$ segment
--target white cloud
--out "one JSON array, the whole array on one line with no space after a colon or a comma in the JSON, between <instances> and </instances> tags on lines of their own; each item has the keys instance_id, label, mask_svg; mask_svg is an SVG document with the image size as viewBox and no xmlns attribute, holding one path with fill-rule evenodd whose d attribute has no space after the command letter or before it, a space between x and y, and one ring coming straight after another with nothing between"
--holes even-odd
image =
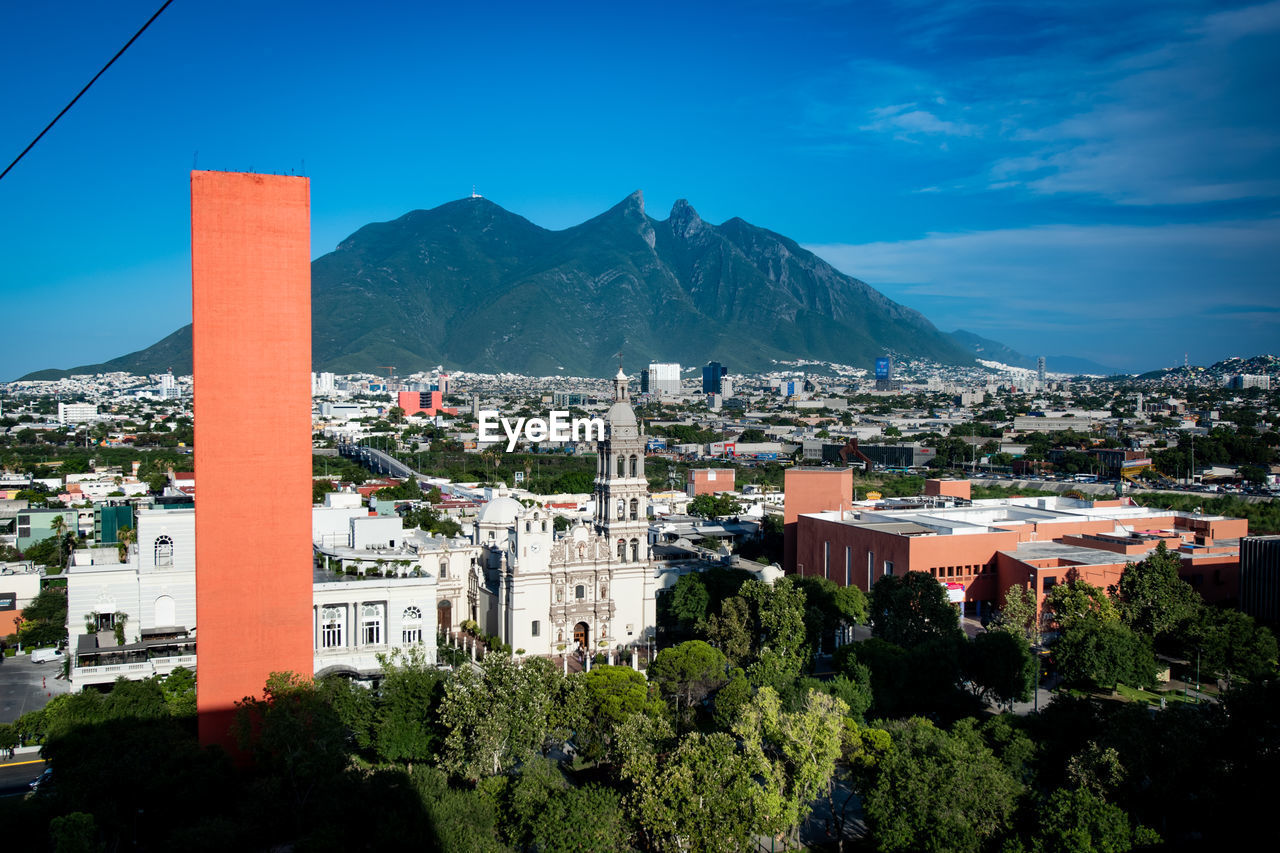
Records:
<instances>
[{"instance_id":1,"label":"white cloud","mask_svg":"<svg viewBox=\"0 0 1280 853\"><path fill-rule=\"evenodd\" d=\"M955 233L935 233L907 241L806 246L838 269L866 281L896 300L922 311L943 330L963 328L1036 352L1110 354L1110 364L1150 364L1153 348L1169 357L1195 347L1244 346L1246 354L1274 349L1280 333L1280 290L1274 286L1274 270L1280 267L1280 219L1259 222L1164 225L1150 227L1061 225Z\"/></svg>"}]
</instances>

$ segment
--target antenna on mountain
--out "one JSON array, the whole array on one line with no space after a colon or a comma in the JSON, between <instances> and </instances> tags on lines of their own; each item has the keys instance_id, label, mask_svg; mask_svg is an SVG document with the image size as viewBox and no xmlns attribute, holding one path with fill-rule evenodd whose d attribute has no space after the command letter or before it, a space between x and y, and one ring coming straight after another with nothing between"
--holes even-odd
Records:
<instances>
[{"instance_id":1,"label":"antenna on mountain","mask_svg":"<svg viewBox=\"0 0 1280 853\"><path fill-rule=\"evenodd\" d=\"M470 197L473 199L478 199L483 197L477 192L476 185L473 184L472 192Z\"/></svg>"}]
</instances>

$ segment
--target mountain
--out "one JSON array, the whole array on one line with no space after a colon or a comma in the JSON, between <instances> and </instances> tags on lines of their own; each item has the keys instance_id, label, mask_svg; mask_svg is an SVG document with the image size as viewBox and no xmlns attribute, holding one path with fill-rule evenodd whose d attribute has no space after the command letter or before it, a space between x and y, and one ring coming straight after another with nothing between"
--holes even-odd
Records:
<instances>
[{"instance_id":1,"label":"mountain","mask_svg":"<svg viewBox=\"0 0 1280 853\"><path fill-rule=\"evenodd\" d=\"M955 341L978 358L1021 368L1036 369L1038 359L1021 354L1002 344L964 330L957 330L949 336ZM1047 371L1056 373L1106 375L1124 373L1115 368L1102 365L1089 359L1073 356L1058 355L1045 357Z\"/></svg>"},{"instance_id":2,"label":"mountain","mask_svg":"<svg viewBox=\"0 0 1280 853\"><path fill-rule=\"evenodd\" d=\"M717 226L703 221L688 201L678 200L665 221L648 217L639 191L595 218L562 231L547 230L482 198L468 198L361 228L312 265L313 364L317 370L376 372L390 364L403 375L441 364L454 369L595 375L611 372L619 351L629 366L662 360L697 366L714 359L741 373L768 369L773 360L813 359L867 365L885 352L954 364L973 363L972 353L917 312L893 302L863 282L843 274L790 239L736 218ZM155 373L154 365L190 369L189 326L152 347L100 365L31 374L30 378L113 369Z\"/></svg>"}]
</instances>

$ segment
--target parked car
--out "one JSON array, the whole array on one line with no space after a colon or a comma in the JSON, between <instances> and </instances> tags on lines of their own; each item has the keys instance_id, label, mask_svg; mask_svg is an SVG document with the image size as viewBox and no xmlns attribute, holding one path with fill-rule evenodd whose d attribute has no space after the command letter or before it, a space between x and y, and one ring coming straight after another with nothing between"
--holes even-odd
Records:
<instances>
[{"instance_id":1,"label":"parked car","mask_svg":"<svg viewBox=\"0 0 1280 853\"><path fill-rule=\"evenodd\" d=\"M63 653L61 649L38 649L32 652L30 656L32 663L40 664L63 659Z\"/></svg>"}]
</instances>

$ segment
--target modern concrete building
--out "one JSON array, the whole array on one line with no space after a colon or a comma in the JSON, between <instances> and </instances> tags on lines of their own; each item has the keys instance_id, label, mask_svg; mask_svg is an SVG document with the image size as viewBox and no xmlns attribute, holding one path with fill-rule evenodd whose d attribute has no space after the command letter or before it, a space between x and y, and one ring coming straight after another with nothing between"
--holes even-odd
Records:
<instances>
[{"instance_id":1,"label":"modern concrete building","mask_svg":"<svg viewBox=\"0 0 1280 853\"><path fill-rule=\"evenodd\" d=\"M201 742L232 746L230 728L236 701L261 692L269 674L279 671L308 672L312 666L311 421L310 371L311 346L309 181L302 177L196 171L191 174L193 350L195 465L200 473L200 500L196 518L196 606L200 628L201 667L196 691ZM265 514L256 502L243 500L244 471L271 471L274 510Z\"/></svg>"},{"instance_id":2,"label":"modern concrete building","mask_svg":"<svg viewBox=\"0 0 1280 853\"><path fill-rule=\"evenodd\" d=\"M1059 497L975 501L949 507L924 505L907 509L880 509L869 505L801 514L796 523L795 574L826 577L841 585L854 585L866 591L882 576L917 571L929 573L947 586L954 602L966 604L973 615L983 615L997 607L1011 585L1030 586L1040 602L1053 585L1075 577L1104 588L1117 583L1126 563L1143 559L1162 542L1181 558L1180 574L1208 601L1229 602L1239 594L1239 538L1247 533L1247 520L1144 508L1121 500L1090 501Z\"/></svg>"}]
</instances>

